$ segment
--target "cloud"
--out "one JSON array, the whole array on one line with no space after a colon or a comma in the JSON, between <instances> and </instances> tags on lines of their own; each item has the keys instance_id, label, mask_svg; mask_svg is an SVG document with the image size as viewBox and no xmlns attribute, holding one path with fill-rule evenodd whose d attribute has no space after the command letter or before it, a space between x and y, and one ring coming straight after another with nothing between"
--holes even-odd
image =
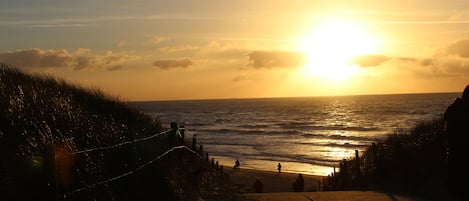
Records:
<instances>
[{"instance_id":1,"label":"cloud","mask_svg":"<svg viewBox=\"0 0 469 201\"><path fill-rule=\"evenodd\" d=\"M225 61L230 60L244 60L245 58L246 53L249 52L246 48L239 44L235 43L221 43L218 41L211 41L207 46L201 47L197 53L197 56L208 59L215 60L221 60Z\"/></svg>"},{"instance_id":2,"label":"cloud","mask_svg":"<svg viewBox=\"0 0 469 201\"><path fill-rule=\"evenodd\" d=\"M172 53L189 52L193 52L200 49L200 47L196 46L187 45L185 46L169 46L158 48L159 51L166 53Z\"/></svg>"},{"instance_id":3,"label":"cloud","mask_svg":"<svg viewBox=\"0 0 469 201\"><path fill-rule=\"evenodd\" d=\"M288 51L253 51L247 54L249 61L248 66L256 68L265 68L286 67L297 67L306 64L306 56L304 53Z\"/></svg>"},{"instance_id":4,"label":"cloud","mask_svg":"<svg viewBox=\"0 0 469 201\"><path fill-rule=\"evenodd\" d=\"M411 75L416 78L432 79L435 78L463 78L467 79L469 76L469 39L464 40L460 40L446 46L437 50L432 56L419 58L417 57L391 57L383 55L361 55L353 58L350 62L361 67L379 67L379 71L391 73L391 71L400 75L398 76L404 76Z\"/></svg>"},{"instance_id":5,"label":"cloud","mask_svg":"<svg viewBox=\"0 0 469 201\"><path fill-rule=\"evenodd\" d=\"M361 67L375 67L380 65L385 62L391 59L383 55L361 55L359 56L354 57L351 62L353 64L355 64Z\"/></svg>"},{"instance_id":6,"label":"cloud","mask_svg":"<svg viewBox=\"0 0 469 201\"><path fill-rule=\"evenodd\" d=\"M162 43L164 41L168 40L167 38L158 36L153 36L155 37L151 38L151 43L155 45Z\"/></svg>"},{"instance_id":7,"label":"cloud","mask_svg":"<svg viewBox=\"0 0 469 201\"><path fill-rule=\"evenodd\" d=\"M157 60L153 62L153 66L157 67L161 69L167 70L175 68L186 68L194 64L191 60L186 58L187 59L165 59Z\"/></svg>"},{"instance_id":8,"label":"cloud","mask_svg":"<svg viewBox=\"0 0 469 201\"><path fill-rule=\"evenodd\" d=\"M43 50L36 48L31 48L33 49L13 51L4 52L0 53L0 61L4 63L13 65L19 67L32 68L63 67L71 65L73 62L73 57L68 51L63 49L59 50Z\"/></svg>"},{"instance_id":9,"label":"cloud","mask_svg":"<svg viewBox=\"0 0 469 201\"><path fill-rule=\"evenodd\" d=\"M451 44L447 47L444 49L445 53L451 55L456 55L465 58L469 58L469 39L465 39L467 40L461 40L454 42L456 43Z\"/></svg>"},{"instance_id":10,"label":"cloud","mask_svg":"<svg viewBox=\"0 0 469 201\"><path fill-rule=\"evenodd\" d=\"M122 41L118 42L116 46L119 47L123 47L127 45L127 42L125 41Z\"/></svg>"},{"instance_id":11,"label":"cloud","mask_svg":"<svg viewBox=\"0 0 469 201\"><path fill-rule=\"evenodd\" d=\"M115 54L110 51L103 55L96 55L91 53L91 50L83 48L78 49L74 53L63 49L55 50L51 49L47 50L43 50L38 48L30 48L32 49L14 51L0 52L0 62L22 68L70 68L74 70L82 70L86 69L99 70L105 70L114 71L122 68L124 63L134 58L126 54Z\"/></svg>"}]
</instances>

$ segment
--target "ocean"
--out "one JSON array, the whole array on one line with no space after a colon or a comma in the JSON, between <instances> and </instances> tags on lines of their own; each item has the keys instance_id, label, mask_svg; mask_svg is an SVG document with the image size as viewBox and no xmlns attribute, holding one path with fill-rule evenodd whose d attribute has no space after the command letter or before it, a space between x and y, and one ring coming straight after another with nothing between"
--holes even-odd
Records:
<instances>
[{"instance_id":1,"label":"ocean","mask_svg":"<svg viewBox=\"0 0 469 201\"><path fill-rule=\"evenodd\" d=\"M281 163L283 172L299 173L326 176L332 172L342 159L354 157L355 150L363 151L374 142L378 142L399 129L410 129L419 122L440 117L455 98L459 97L461 93L436 93L432 94L367 95L353 96L319 97L235 99L160 101L137 102L132 103L147 113L157 118L167 127L174 121L186 128L186 140L191 140L192 135L196 135L198 143L202 144L205 151L225 168L232 168L236 160L240 161L241 167L245 168L272 171L277 171L277 164Z\"/></svg>"}]
</instances>

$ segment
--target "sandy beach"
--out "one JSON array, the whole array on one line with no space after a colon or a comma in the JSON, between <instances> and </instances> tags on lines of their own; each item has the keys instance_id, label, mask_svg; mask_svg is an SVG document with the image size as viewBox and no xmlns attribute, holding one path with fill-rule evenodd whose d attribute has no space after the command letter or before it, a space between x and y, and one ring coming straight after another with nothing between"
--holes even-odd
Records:
<instances>
[{"instance_id":1,"label":"sandy beach","mask_svg":"<svg viewBox=\"0 0 469 201\"><path fill-rule=\"evenodd\" d=\"M252 201L321 201L450 201L455 200L445 197L433 197L429 198L413 197L384 192L368 191L318 191L318 189L322 189L322 184L323 176L311 175L303 175L305 183L304 188L304 192L293 192L292 184L296 179L299 174L289 173L283 173L248 169L231 169L231 168L224 171L230 175L231 182L234 184L247 200ZM256 179L259 179L263 184L263 193L255 193L253 185Z\"/></svg>"},{"instance_id":2,"label":"sandy beach","mask_svg":"<svg viewBox=\"0 0 469 201\"><path fill-rule=\"evenodd\" d=\"M231 182L238 187L240 192L247 193L254 193L253 185L256 179L259 179L263 184L263 192L267 193L278 192L292 192L293 188L292 186L296 179L299 174L289 173L282 173L249 169L239 168L235 169L231 168L224 171L230 175ZM304 191L318 191L318 186L321 185L322 187L322 176L310 175L303 175L305 183L304 187ZM321 184L317 183L321 181Z\"/></svg>"}]
</instances>

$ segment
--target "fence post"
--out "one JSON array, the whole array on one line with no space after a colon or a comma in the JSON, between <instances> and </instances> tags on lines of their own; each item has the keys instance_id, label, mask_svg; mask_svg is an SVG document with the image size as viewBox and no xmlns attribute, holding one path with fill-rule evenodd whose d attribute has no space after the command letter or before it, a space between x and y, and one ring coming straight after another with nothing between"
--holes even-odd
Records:
<instances>
[{"instance_id":1,"label":"fence post","mask_svg":"<svg viewBox=\"0 0 469 201\"><path fill-rule=\"evenodd\" d=\"M359 151L357 150L355 150L355 172L356 176L359 176L357 177L361 176L360 165Z\"/></svg>"},{"instance_id":2,"label":"fence post","mask_svg":"<svg viewBox=\"0 0 469 201\"><path fill-rule=\"evenodd\" d=\"M175 122L171 122L170 124L170 128L172 129L170 133L169 132L168 140L168 144L170 148L173 148L175 145L175 139L178 128L178 124Z\"/></svg>"},{"instance_id":3,"label":"fence post","mask_svg":"<svg viewBox=\"0 0 469 201\"><path fill-rule=\"evenodd\" d=\"M180 137L180 144L183 145L184 145L185 139L185 127L183 126L178 127L181 129L179 129Z\"/></svg>"}]
</instances>

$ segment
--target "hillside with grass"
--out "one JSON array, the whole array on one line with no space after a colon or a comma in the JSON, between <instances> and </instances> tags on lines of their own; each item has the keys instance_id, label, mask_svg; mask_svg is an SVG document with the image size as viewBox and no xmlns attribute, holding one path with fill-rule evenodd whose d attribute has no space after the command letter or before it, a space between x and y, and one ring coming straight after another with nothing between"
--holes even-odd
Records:
<instances>
[{"instance_id":1,"label":"hillside with grass","mask_svg":"<svg viewBox=\"0 0 469 201\"><path fill-rule=\"evenodd\" d=\"M175 130L168 132L168 128L160 124L160 122L127 103L95 89L86 89L47 75L29 74L4 65L0 66L0 200L175 200L196 200L198 196L214 197L226 193L228 182L224 175L216 171L194 152L180 147L176 149L168 142L170 133L174 134Z\"/></svg>"},{"instance_id":2,"label":"hillside with grass","mask_svg":"<svg viewBox=\"0 0 469 201\"><path fill-rule=\"evenodd\" d=\"M442 116L431 120L421 122L410 129L397 129L384 140L381 142L374 143L368 148L358 157L343 160L339 165L340 172L337 172L334 178L329 179L329 190L374 190L432 197L446 195L447 193L447 168L446 164L448 147L445 129L445 122Z\"/></svg>"}]
</instances>

